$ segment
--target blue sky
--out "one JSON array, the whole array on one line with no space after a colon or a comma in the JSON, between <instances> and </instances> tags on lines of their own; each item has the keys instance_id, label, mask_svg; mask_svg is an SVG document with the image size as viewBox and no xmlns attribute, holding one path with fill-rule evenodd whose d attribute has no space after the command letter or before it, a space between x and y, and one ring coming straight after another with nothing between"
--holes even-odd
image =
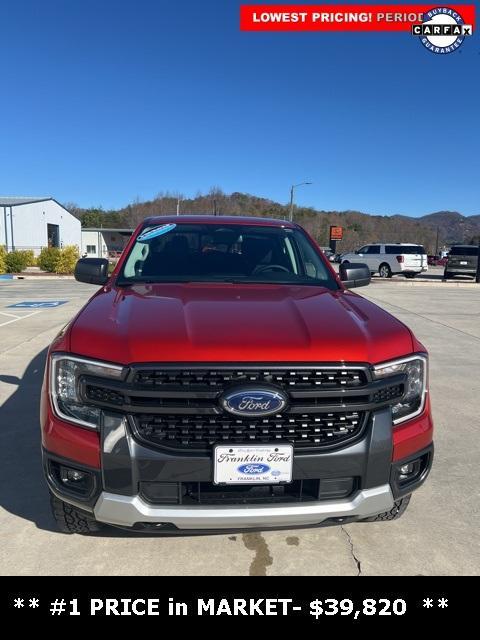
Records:
<instances>
[{"instance_id":1,"label":"blue sky","mask_svg":"<svg viewBox=\"0 0 480 640\"><path fill-rule=\"evenodd\" d=\"M315 184L298 190L298 203L328 210L354 209L372 213L419 215L439 210L457 210L467 215L480 213L480 129L479 35L464 43L459 53L442 56L431 54L409 34L280 34L240 33L237 0L135 0L10 0L1 4L0 70L2 93L0 112L0 195L51 195L64 202L73 201L82 206L120 207L137 198L149 199L161 191L178 191L190 197L215 185L227 192L242 191L287 202L291 183L311 180Z\"/></svg>"}]
</instances>

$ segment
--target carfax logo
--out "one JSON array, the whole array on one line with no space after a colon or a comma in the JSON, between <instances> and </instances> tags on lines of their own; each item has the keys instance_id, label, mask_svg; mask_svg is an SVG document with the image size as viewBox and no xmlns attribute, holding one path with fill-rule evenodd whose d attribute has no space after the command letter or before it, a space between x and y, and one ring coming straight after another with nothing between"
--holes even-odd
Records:
<instances>
[{"instance_id":1,"label":"carfax logo","mask_svg":"<svg viewBox=\"0 0 480 640\"><path fill-rule=\"evenodd\" d=\"M417 24L412 26L412 35L419 37L422 44L431 52L437 54L446 54L455 52L464 42L465 37L472 35L473 31L472 25L465 24L464 20L457 10L446 7L433 8L424 15L422 24Z\"/></svg>"}]
</instances>

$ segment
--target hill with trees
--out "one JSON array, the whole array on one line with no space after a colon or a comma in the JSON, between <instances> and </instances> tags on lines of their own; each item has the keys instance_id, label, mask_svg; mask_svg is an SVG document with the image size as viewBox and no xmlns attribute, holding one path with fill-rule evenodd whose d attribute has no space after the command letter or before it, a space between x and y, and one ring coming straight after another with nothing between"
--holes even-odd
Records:
<instances>
[{"instance_id":1,"label":"hill with trees","mask_svg":"<svg viewBox=\"0 0 480 640\"><path fill-rule=\"evenodd\" d=\"M429 254L435 252L438 231L438 247L458 242L477 242L480 235L480 215L466 217L457 212L442 211L415 218L399 215L373 215L357 211L326 211L303 207L295 207L294 219L307 229L321 246L328 246L330 224L344 227L344 240L337 245L340 251L348 251L370 242L409 242L423 244ZM121 209L105 211L101 208L82 209L73 204L66 204L67 208L81 220L83 227L98 227L129 228L134 227L146 217L156 215L174 215L180 197L180 212L189 214L246 215L286 219L289 214L289 207L268 199L242 193L226 194L214 187L208 194L200 194L191 199L169 193L161 193L151 201L136 201Z\"/></svg>"}]
</instances>

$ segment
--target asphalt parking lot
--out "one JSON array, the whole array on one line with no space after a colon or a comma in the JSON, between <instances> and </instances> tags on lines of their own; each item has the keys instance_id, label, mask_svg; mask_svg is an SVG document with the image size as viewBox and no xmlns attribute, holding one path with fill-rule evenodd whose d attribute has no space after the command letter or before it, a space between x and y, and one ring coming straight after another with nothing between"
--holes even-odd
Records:
<instances>
[{"instance_id":1,"label":"asphalt parking lot","mask_svg":"<svg viewBox=\"0 0 480 640\"><path fill-rule=\"evenodd\" d=\"M358 291L408 324L430 351L431 392L436 429L436 455L433 471L425 486L416 493L405 515L396 522L359 524L318 529L211 536L162 538L134 536L112 529L96 537L58 534L49 510L48 497L41 470L38 403L47 346L59 330L94 292L96 288L65 279L0 281L0 574L5 575L173 575L180 574L203 575L427 575L480 574L479 502L480 360L480 287L423 282L420 286L399 286L399 281L378 282ZM68 302L53 308L10 308L14 303L39 300Z\"/></svg>"}]
</instances>

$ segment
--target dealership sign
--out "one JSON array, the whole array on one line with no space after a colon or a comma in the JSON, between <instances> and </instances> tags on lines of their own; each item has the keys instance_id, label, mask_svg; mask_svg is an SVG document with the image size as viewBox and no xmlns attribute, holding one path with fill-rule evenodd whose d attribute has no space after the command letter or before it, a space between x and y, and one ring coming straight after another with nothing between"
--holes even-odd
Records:
<instances>
[{"instance_id":1,"label":"dealership sign","mask_svg":"<svg viewBox=\"0 0 480 640\"><path fill-rule=\"evenodd\" d=\"M242 31L276 31L280 32L323 31L385 31L408 32L418 38L425 47L434 53L450 53L455 51L463 42L466 37L473 34L475 23L475 5L434 6L421 4L391 5L376 5L364 4L356 5L266 4L261 5L242 5L240 9L240 27Z\"/></svg>"},{"instance_id":2,"label":"dealership sign","mask_svg":"<svg viewBox=\"0 0 480 640\"><path fill-rule=\"evenodd\" d=\"M330 240L336 240L334 241L342 240L343 238L343 228L339 226L330 226Z\"/></svg>"}]
</instances>

